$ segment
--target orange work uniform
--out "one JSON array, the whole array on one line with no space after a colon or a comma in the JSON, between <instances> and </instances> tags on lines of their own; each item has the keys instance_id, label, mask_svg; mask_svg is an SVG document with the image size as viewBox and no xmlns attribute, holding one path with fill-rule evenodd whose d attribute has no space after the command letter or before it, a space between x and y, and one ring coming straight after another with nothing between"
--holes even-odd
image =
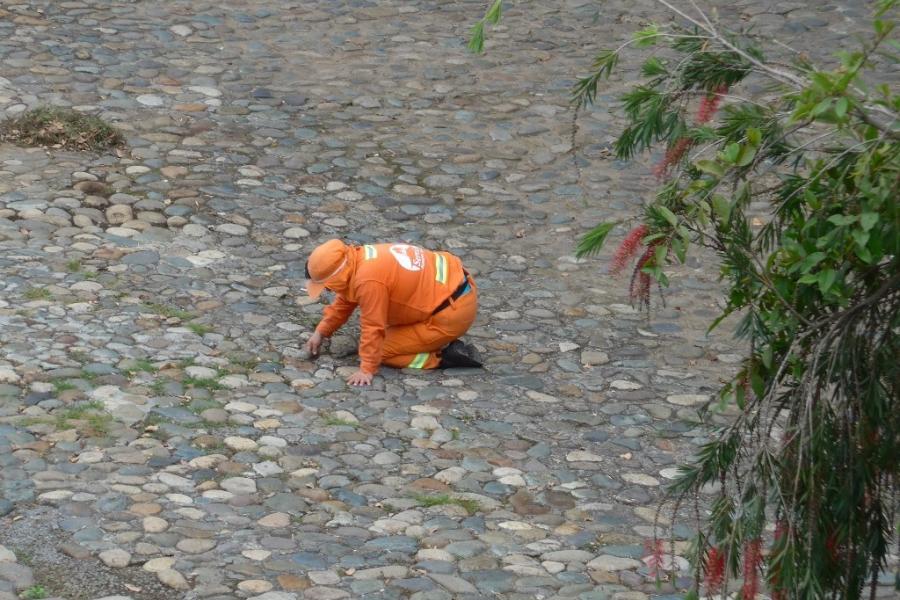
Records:
<instances>
[{"instance_id":1,"label":"orange work uniform","mask_svg":"<svg viewBox=\"0 0 900 600\"><path fill-rule=\"evenodd\" d=\"M401 368L435 369L440 363L440 349L464 334L475 320L477 308L477 289L473 280L464 270L459 258L447 252L430 251L413 245L384 243L351 248L355 256L350 257L351 272L346 286L325 310L316 331L328 338L347 321L356 308L360 307L361 334L359 348L362 371L375 375L380 364ZM455 300L450 298L458 289L463 291ZM434 313L449 298L450 304Z\"/></svg>"}]
</instances>

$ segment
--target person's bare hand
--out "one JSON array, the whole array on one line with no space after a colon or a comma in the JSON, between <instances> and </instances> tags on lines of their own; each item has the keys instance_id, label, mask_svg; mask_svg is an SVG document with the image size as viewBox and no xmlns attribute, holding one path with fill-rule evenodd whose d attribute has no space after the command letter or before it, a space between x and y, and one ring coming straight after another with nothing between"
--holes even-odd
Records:
<instances>
[{"instance_id":1,"label":"person's bare hand","mask_svg":"<svg viewBox=\"0 0 900 600\"><path fill-rule=\"evenodd\" d=\"M308 351L313 358L318 357L324 337L318 332L314 332L305 345L306 350Z\"/></svg>"},{"instance_id":2,"label":"person's bare hand","mask_svg":"<svg viewBox=\"0 0 900 600\"><path fill-rule=\"evenodd\" d=\"M366 386L371 385L374 375L365 372L361 370L358 370L350 376L347 381L348 384L354 386Z\"/></svg>"}]
</instances>

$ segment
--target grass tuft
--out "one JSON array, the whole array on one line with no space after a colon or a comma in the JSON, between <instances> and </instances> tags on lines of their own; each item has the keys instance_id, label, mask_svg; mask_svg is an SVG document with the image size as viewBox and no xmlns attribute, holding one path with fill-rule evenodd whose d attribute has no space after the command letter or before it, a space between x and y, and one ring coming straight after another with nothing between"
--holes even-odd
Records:
<instances>
[{"instance_id":1,"label":"grass tuft","mask_svg":"<svg viewBox=\"0 0 900 600\"><path fill-rule=\"evenodd\" d=\"M96 437L108 434L113 419L111 415L105 411L102 402L96 401L89 401L57 410L49 417L29 417L20 421L21 425L27 426L38 425L51 425L58 430L64 430L75 429L81 434L88 437Z\"/></svg>"},{"instance_id":2,"label":"grass tuft","mask_svg":"<svg viewBox=\"0 0 900 600\"><path fill-rule=\"evenodd\" d=\"M230 364L236 367L244 370L250 372L254 371L261 361L258 357L245 358L234 356L230 356L229 359Z\"/></svg>"},{"instance_id":3,"label":"grass tuft","mask_svg":"<svg viewBox=\"0 0 900 600\"><path fill-rule=\"evenodd\" d=\"M47 300L51 298L52 294L45 288L33 287L28 289L24 292L24 296L29 300Z\"/></svg>"},{"instance_id":4,"label":"grass tuft","mask_svg":"<svg viewBox=\"0 0 900 600\"><path fill-rule=\"evenodd\" d=\"M187 328L189 329L197 335L201 337L210 332L214 331L214 328L208 325L197 323L187 323Z\"/></svg>"},{"instance_id":5,"label":"grass tuft","mask_svg":"<svg viewBox=\"0 0 900 600\"><path fill-rule=\"evenodd\" d=\"M88 401L61 410L56 413L57 417L67 420L72 420L81 419L93 412L98 411L102 411L104 407L103 403L99 401Z\"/></svg>"},{"instance_id":6,"label":"grass tuft","mask_svg":"<svg viewBox=\"0 0 900 600\"><path fill-rule=\"evenodd\" d=\"M186 377L181 382L185 387L203 388L211 391L224 389L223 387L219 382L214 379L209 379L190 377Z\"/></svg>"},{"instance_id":7,"label":"grass tuft","mask_svg":"<svg viewBox=\"0 0 900 600\"><path fill-rule=\"evenodd\" d=\"M162 379L157 379L147 386L155 396L163 396L165 389L166 381Z\"/></svg>"},{"instance_id":8,"label":"grass tuft","mask_svg":"<svg viewBox=\"0 0 900 600\"><path fill-rule=\"evenodd\" d=\"M359 427L359 423L340 418L329 414L323 417L323 421L326 426L345 426L353 428Z\"/></svg>"},{"instance_id":9,"label":"grass tuft","mask_svg":"<svg viewBox=\"0 0 900 600\"><path fill-rule=\"evenodd\" d=\"M227 422L214 422L203 419L196 423L187 426L193 429L202 429L211 430L227 428L232 426ZM224 447L224 444L221 446Z\"/></svg>"},{"instance_id":10,"label":"grass tuft","mask_svg":"<svg viewBox=\"0 0 900 600\"><path fill-rule=\"evenodd\" d=\"M99 376L95 373L82 369L80 376L80 379L84 380L92 384Z\"/></svg>"},{"instance_id":11,"label":"grass tuft","mask_svg":"<svg viewBox=\"0 0 900 600\"><path fill-rule=\"evenodd\" d=\"M153 313L169 318L173 317L183 320L187 320L195 317L192 313L173 307L158 303L146 303L142 306L147 310Z\"/></svg>"},{"instance_id":12,"label":"grass tuft","mask_svg":"<svg viewBox=\"0 0 900 600\"><path fill-rule=\"evenodd\" d=\"M103 403L99 401L89 401L58 411L54 414L56 428L61 429L77 428L81 433L91 437L107 435L113 417L105 412ZM71 421L78 421L77 425Z\"/></svg>"},{"instance_id":13,"label":"grass tuft","mask_svg":"<svg viewBox=\"0 0 900 600\"><path fill-rule=\"evenodd\" d=\"M40 107L0 123L0 140L27 146L56 147L66 149L95 151L107 148L124 145L124 137L119 131L96 116L87 115L71 109L52 107Z\"/></svg>"},{"instance_id":14,"label":"grass tuft","mask_svg":"<svg viewBox=\"0 0 900 600\"><path fill-rule=\"evenodd\" d=\"M65 379L61 379L52 380L52 383L57 394L61 393L65 391L70 390L77 389L77 386Z\"/></svg>"},{"instance_id":15,"label":"grass tuft","mask_svg":"<svg viewBox=\"0 0 900 600\"><path fill-rule=\"evenodd\" d=\"M125 371L126 376L132 377L139 372L143 372L152 374L157 372L158 370L148 359L135 359Z\"/></svg>"},{"instance_id":16,"label":"grass tuft","mask_svg":"<svg viewBox=\"0 0 900 600\"><path fill-rule=\"evenodd\" d=\"M471 515L476 513L480 508L476 501L469 499L454 498L446 494L431 495L421 494L416 494L412 498L427 508L435 506L448 505L456 505L463 508Z\"/></svg>"},{"instance_id":17,"label":"grass tuft","mask_svg":"<svg viewBox=\"0 0 900 600\"><path fill-rule=\"evenodd\" d=\"M47 592L43 586L39 585L34 585L24 591L20 597L24 600L41 600L48 597Z\"/></svg>"}]
</instances>

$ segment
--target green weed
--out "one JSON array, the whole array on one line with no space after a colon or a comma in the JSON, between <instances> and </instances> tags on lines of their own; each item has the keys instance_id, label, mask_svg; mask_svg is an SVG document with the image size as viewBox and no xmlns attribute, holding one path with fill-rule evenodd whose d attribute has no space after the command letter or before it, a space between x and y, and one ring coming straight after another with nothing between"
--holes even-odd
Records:
<instances>
[{"instance_id":1,"label":"green weed","mask_svg":"<svg viewBox=\"0 0 900 600\"><path fill-rule=\"evenodd\" d=\"M189 329L197 335L201 337L210 332L214 331L214 328L205 324L195 323L187 323L187 328Z\"/></svg>"},{"instance_id":2,"label":"green weed","mask_svg":"<svg viewBox=\"0 0 900 600\"><path fill-rule=\"evenodd\" d=\"M53 295L45 288L35 287L27 289L24 293L25 298L29 300L49 300Z\"/></svg>"},{"instance_id":3,"label":"green weed","mask_svg":"<svg viewBox=\"0 0 900 600\"><path fill-rule=\"evenodd\" d=\"M359 423L340 418L329 414L323 417L323 421L326 426L345 426L353 428L359 427Z\"/></svg>"},{"instance_id":4,"label":"green weed","mask_svg":"<svg viewBox=\"0 0 900 600\"><path fill-rule=\"evenodd\" d=\"M139 372L156 373L158 370L148 359L135 359L130 365L125 371L125 372L128 377L132 377Z\"/></svg>"},{"instance_id":5,"label":"green weed","mask_svg":"<svg viewBox=\"0 0 900 600\"><path fill-rule=\"evenodd\" d=\"M65 391L70 390L77 389L77 386L65 379L56 379L52 383L57 394L61 393Z\"/></svg>"},{"instance_id":6,"label":"green weed","mask_svg":"<svg viewBox=\"0 0 900 600\"><path fill-rule=\"evenodd\" d=\"M480 508L476 500L455 498L445 494L431 495L421 494L417 494L412 497L426 508L435 506L448 505L456 505L463 508L471 515L476 513Z\"/></svg>"},{"instance_id":7,"label":"green weed","mask_svg":"<svg viewBox=\"0 0 900 600\"><path fill-rule=\"evenodd\" d=\"M20 597L25 600L41 600L48 597L48 595L44 587L39 585L35 585L25 590Z\"/></svg>"},{"instance_id":8,"label":"green weed","mask_svg":"<svg viewBox=\"0 0 900 600\"><path fill-rule=\"evenodd\" d=\"M88 382L88 383L92 383L98 378L98 374L82 369L81 373L79 378L84 380Z\"/></svg>"},{"instance_id":9,"label":"green weed","mask_svg":"<svg viewBox=\"0 0 900 600\"><path fill-rule=\"evenodd\" d=\"M150 312L169 318L177 318L183 320L187 320L193 318L193 314L187 311L159 303L144 303L143 307Z\"/></svg>"},{"instance_id":10,"label":"green weed","mask_svg":"<svg viewBox=\"0 0 900 600\"><path fill-rule=\"evenodd\" d=\"M211 391L224 389L223 387L219 382L214 379L210 379L190 377L187 377L182 380L182 384L187 387L190 387L206 389Z\"/></svg>"}]
</instances>

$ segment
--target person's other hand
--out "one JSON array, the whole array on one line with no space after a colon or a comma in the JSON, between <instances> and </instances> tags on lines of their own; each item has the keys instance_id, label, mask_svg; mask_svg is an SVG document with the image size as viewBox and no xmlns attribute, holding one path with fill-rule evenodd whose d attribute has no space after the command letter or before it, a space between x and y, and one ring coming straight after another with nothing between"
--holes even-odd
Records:
<instances>
[{"instance_id":1,"label":"person's other hand","mask_svg":"<svg viewBox=\"0 0 900 600\"><path fill-rule=\"evenodd\" d=\"M348 384L354 386L366 386L371 385L374 375L365 372L361 370L358 370L350 376L347 381Z\"/></svg>"},{"instance_id":2,"label":"person's other hand","mask_svg":"<svg viewBox=\"0 0 900 600\"><path fill-rule=\"evenodd\" d=\"M314 358L318 356L320 351L323 340L323 336L319 332L314 332L313 334L306 343L305 347L312 357Z\"/></svg>"}]
</instances>

